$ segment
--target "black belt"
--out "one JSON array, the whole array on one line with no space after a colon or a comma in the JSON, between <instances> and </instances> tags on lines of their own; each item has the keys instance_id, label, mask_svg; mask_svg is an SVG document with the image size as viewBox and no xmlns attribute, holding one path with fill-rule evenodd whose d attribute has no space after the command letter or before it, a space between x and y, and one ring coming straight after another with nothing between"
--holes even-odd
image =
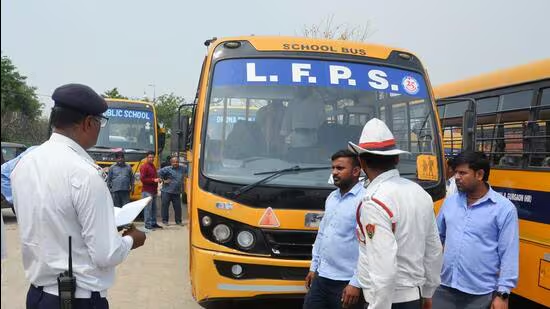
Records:
<instances>
[{"instance_id":1,"label":"black belt","mask_svg":"<svg viewBox=\"0 0 550 309\"><path fill-rule=\"evenodd\" d=\"M91 296L90 299L100 299L102 298L100 292L91 292ZM32 283L30 286L30 289L35 290L42 292L43 292L43 286L34 286ZM60 296L52 295L53 296L59 297Z\"/></svg>"}]
</instances>

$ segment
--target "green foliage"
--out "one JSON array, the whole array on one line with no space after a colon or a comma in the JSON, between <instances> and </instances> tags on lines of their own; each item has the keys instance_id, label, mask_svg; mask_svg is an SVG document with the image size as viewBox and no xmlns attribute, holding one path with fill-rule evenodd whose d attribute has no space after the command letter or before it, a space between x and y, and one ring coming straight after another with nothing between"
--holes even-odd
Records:
<instances>
[{"instance_id":1,"label":"green foliage","mask_svg":"<svg viewBox=\"0 0 550 309\"><path fill-rule=\"evenodd\" d=\"M46 140L48 132L48 120L40 118L43 106L38 100L35 87L27 85L26 80L26 76L21 75L8 56L2 55L1 60L1 141L19 142L28 145L32 145L39 144Z\"/></svg>"},{"instance_id":2,"label":"green foliage","mask_svg":"<svg viewBox=\"0 0 550 309\"><path fill-rule=\"evenodd\" d=\"M128 97L126 97L120 94L117 87L114 87L113 89L106 91L101 95L106 98L121 99L128 99Z\"/></svg>"},{"instance_id":3,"label":"green foliage","mask_svg":"<svg viewBox=\"0 0 550 309\"><path fill-rule=\"evenodd\" d=\"M177 116L179 106L185 103L185 99L172 93L168 94L164 94L158 97L157 97L155 105L158 119L159 123L163 124L166 129L171 129L172 123ZM182 110L182 115L190 114L190 109Z\"/></svg>"},{"instance_id":4,"label":"green foliage","mask_svg":"<svg viewBox=\"0 0 550 309\"><path fill-rule=\"evenodd\" d=\"M2 119L2 140L24 144L28 146L41 144L48 139L48 127L49 123L48 119L43 117L30 120L25 116L20 117L20 118L9 121Z\"/></svg>"},{"instance_id":5,"label":"green foliage","mask_svg":"<svg viewBox=\"0 0 550 309\"><path fill-rule=\"evenodd\" d=\"M21 75L10 59L6 56L2 54L1 61L1 111L2 117L6 114L12 112L21 113L33 120L41 114L42 105L38 100L35 87L32 87L26 84L26 76Z\"/></svg>"}]
</instances>

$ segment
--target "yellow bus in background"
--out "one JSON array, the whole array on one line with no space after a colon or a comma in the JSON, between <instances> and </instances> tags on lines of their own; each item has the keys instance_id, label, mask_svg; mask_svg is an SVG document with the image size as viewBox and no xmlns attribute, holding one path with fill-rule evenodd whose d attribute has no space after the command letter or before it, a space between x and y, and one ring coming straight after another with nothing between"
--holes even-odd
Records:
<instances>
[{"instance_id":1,"label":"yellow bus in background","mask_svg":"<svg viewBox=\"0 0 550 309\"><path fill-rule=\"evenodd\" d=\"M513 292L517 295L534 302L550 307L550 58L528 64L440 86L434 89L436 99L454 99L438 106L441 120L445 150L447 154L458 153L461 146L462 116L469 103L466 99L475 99L476 120L475 131L475 150L483 151L489 156L492 165L489 182L493 188L511 200L517 207L520 220L520 272L518 286Z\"/></svg>"},{"instance_id":2,"label":"yellow bus in background","mask_svg":"<svg viewBox=\"0 0 550 309\"><path fill-rule=\"evenodd\" d=\"M106 169L116 162L115 153L119 151L124 152L126 162L132 167L135 181L133 190L131 193L131 200L141 199L141 185L139 174L139 168L144 161L147 152L152 151L156 154L154 164L159 169L159 156L164 147L165 139L164 129L159 127L154 104L150 102L121 99L114 99L106 98L108 109L103 115L109 119L106 126L101 128L97 143L94 147L88 149L88 152L98 165Z\"/></svg>"},{"instance_id":3,"label":"yellow bus in background","mask_svg":"<svg viewBox=\"0 0 550 309\"><path fill-rule=\"evenodd\" d=\"M331 171L331 155L338 150L347 148L347 141L357 141L365 123L373 117L381 118L394 133L398 146L413 153L401 157L399 168L401 175L419 183L438 202L444 197L443 154L435 104L426 72L419 59L412 53L391 47L345 41L282 37L253 36L207 40L208 50L202 68L192 116L181 119L179 133L185 147L177 150L187 152L189 167L186 189L190 223L190 275L193 297L203 305L225 300L260 297L304 297L304 280L310 265L312 247L323 212L326 197L334 188L328 181Z\"/></svg>"}]
</instances>

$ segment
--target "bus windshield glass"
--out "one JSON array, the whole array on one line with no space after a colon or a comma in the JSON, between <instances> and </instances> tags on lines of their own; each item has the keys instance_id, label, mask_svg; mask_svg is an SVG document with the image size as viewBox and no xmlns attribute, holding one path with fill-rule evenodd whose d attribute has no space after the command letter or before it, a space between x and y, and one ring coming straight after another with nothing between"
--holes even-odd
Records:
<instances>
[{"instance_id":1,"label":"bus windshield glass","mask_svg":"<svg viewBox=\"0 0 550 309\"><path fill-rule=\"evenodd\" d=\"M109 119L106 126L101 129L95 148L122 148L126 151L155 151L155 141L156 131L153 111L147 110L124 108L109 108L103 115Z\"/></svg>"},{"instance_id":2,"label":"bus windshield glass","mask_svg":"<svg viewBox=\"0 0 550 309\"><path fill-rule=\"evenodd\" d=\"M341 149L346 149L348 141L358 142L364 124L375 116L386 123L394 135L399 148L411 152L411 155L401 155L398 167L403 176L417 181L417 159L419 155L437 157L436 138L433 108L423 76L417 72L370 64L304 59L263 59L236 59L222 60L215 65L209 102L207 108L206 131L202 172L209 178L237 184L250 184L262 178L266 174L254 174L297 166L301 168L323 167L327 169L312 169L303 172L286 173L264 184L306 187L331 187L328 181L330 174L331 155ZM418 181L423 185L436 184L438 171L435 166L433 181Z\"/></svg>"}]
</instances>

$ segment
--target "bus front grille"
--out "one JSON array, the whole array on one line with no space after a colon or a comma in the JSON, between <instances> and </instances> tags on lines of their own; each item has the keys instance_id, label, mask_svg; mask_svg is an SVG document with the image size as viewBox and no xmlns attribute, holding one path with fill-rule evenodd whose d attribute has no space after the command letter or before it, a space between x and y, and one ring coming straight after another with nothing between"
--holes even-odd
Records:
<instances>
[{"instance_id":1,"label":"bus front grille","mask_svg":"<svg viewBox=\"0 0 550 309\"><path fill-rule=\"evenodd\" d=\"M279 230L263 229L262 231L269 249L271 252L272 257L292 259L309 260L312 256L312 247L318 232L314 231Z\"/></svg>"}]
</instances>

